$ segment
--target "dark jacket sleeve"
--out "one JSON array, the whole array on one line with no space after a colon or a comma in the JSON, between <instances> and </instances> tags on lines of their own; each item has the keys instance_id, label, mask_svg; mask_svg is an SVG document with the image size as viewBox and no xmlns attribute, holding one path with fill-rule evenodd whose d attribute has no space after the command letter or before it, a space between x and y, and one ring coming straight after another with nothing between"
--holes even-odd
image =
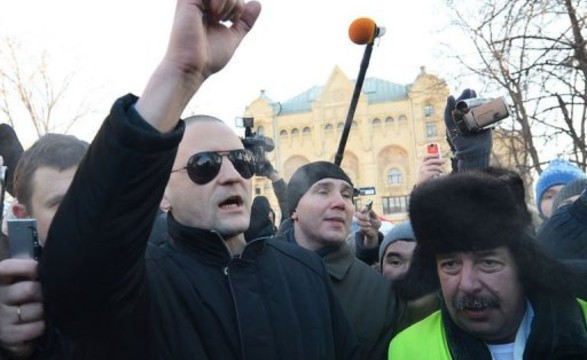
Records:
<instances>
[{"instance_id":1,"label":"dark jacket sleeve","mask_svg":"<svg viewBox=\"0 0 587 360\"><path fill-rule=\"evenodd\" d=\"M561 206L553 213L551 217L544 221L540 227L537 234L537 239L546 249L553 256L560 259L587 259L587 191L584 191L581 196L572 203Z\"/></svg>"},{"instance_id":2,"label":"dark jacket sleeve","mask_svg":"<svg viewBox=\"0 0 587 360\"><path fill-rule=\"evenodd\" d=\"M21 143L12 127L7 124L0 124L0 154L4 160L4 166L6 166L5 183L5 189L11 196L15 196L13 186L13 175L19 160L24 150Z\"/></svg>"},{"instance_id":3,"label":"dark jacket sleeve","mask_svg":"<svg viewBox=\"0 0 587 360\"><path fill-rule=\"evenodd\" d=\"M378 262L379 251L379 247L382 242L384 237L382 233L378 231L378 246L374 248L366 248L364 245L364 236L358 231L354 232L355 242L355 257L368 265L371 265Z\"/></svg>"},{"instance_id":4,"label":"dark jacket sleeve","mask_svg":"<svg viewBox=\"0 0 587 360\"><path fill-rule=\"evenodd\" d=\"M133 347L122 343L126 340L123 336L110 343L115 334L127 333L127 337L139 342L140 332L146 329L147 294L144 255L148 237L165 187L183 130L183 121L173 132L162 134L143 121L133 107L138 98L129 94L116 102L80 164L70 187L54 217L39 265L39 273L48 313L59 329L76 342L98 347L100 340L112 346Z\"/></svg>"},{"instance_id":5,"label":"dark jacket sleeve","mask_svg":"<svg viewBox=\"0 0 587 360\"><path fill-rule=\"evenodd\" d=\"M286 192L287 186L283 179L280 179L272 183L273 190L278 202L281 214L281 219L282 223L285 219L288 219L290 215L288 211Z\"/></svg>"}]
</instances>

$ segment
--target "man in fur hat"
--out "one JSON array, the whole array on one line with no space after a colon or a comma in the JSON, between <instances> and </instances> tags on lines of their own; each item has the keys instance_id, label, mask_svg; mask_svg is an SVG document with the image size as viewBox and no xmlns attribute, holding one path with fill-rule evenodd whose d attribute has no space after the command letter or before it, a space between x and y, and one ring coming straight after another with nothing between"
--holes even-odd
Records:
<instances>
[{"instance_id":1,"label":"man in fur hat","mask_svg":"<svg viewBox=\"0 0 587 360\"><path fill-rule=\"evenodd\" d=\"M440 288L443 302L440 310L398 334L390 344L389 358L394 360L411 359L587 359L587 329L584 322L587 303L575 298L585 283L584 278L546 253L528 233L528 217L512 189L497 177L479 172L453 174L417 187L411 195L409 214L418 243L415 253L419 260L412 264L404 280L411 283L423 281Z\"/></svg>"}]
</instances>

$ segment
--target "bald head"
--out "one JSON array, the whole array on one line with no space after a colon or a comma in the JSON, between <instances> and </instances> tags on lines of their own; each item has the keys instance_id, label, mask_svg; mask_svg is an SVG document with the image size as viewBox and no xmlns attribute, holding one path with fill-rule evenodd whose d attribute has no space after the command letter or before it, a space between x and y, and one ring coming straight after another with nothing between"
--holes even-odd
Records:
<instances>
[{"instance_id":1,"label":"bald head","mask_svg":"<svg viewBox=\"0 0 587 360\"><path fill-rule=\"evenodd\" d=\"M213 116L200 114L201 115L195 115L188 117L184 119L183 120L186 126L186 128L196 124L211 122L215 122L221 124L222 124L228 127L225 122Z\"/></svg>"}]
</instances>

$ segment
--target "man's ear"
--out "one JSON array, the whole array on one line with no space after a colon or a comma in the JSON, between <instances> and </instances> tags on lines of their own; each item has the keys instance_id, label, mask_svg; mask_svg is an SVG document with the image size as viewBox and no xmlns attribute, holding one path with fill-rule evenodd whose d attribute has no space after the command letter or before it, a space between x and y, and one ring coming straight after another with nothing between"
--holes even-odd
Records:
<instances>
[{"instance_id":1,"label":"man's ear","mask_svg":"<svg viewBox=\"0 0 587 360\"><path fill-rule=\"evenodd\" d=\"M292 221L293 222L299 219L298 218L298 217L296 212L294 211L290 216L290 218Z\"/></svg>"},{"instance_id":2,"label":"man's ear","mask_svg":"<svg viewBox=\"0 0 587 360\"><path fill-rule=\"evenodd\" d=\"M16 201L10 206L12 207L12 211L16 218L29 218L31 217L26 208L25 205L22 204Z\"/></svg>"},{"instance_id":3,"label":"man's ear","mask_svg":"<svg viewBox=\"0 0 587 360\"><path fill-rule=\"evenodd\" d=\"M167 192L165 192L163 197L160 203L160 210L164 211L162 212L168 212L170 209L171 211L171 205L167 197Z\"/></svg>"}]
</instances>

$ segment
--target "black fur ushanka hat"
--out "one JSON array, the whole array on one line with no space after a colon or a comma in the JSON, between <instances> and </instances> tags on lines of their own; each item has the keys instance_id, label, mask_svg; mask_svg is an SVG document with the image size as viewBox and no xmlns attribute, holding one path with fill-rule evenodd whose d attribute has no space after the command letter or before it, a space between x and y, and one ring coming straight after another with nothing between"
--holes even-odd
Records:
<instances>
[{"instance_id":1,"label":"black fur ushanka hat","mask_svg":"<svg viewBox=\"0 0 587 360\"><path fill-rule=\"evenodd\" d=\"M505 245L510 247L521 237L527 227L527 220L521 203L507 183L491 175L478 172L466 172L453 174L421 185L414 189L410 197L409 214L415 234L422 252L432 255L455 252L486 250Z\"/></svg>"},{"instance_id":2,"label":"black fur ushanka hat","mask_svg":"<svg viewBox=\"0 0 587 360\"><path fill-rule=\"evenodd\" d=\"M407 299L416 299L440 288L436 267L436 255L455 252L486 250L506 245L515 248L525 247L527 236L524 232L528 224L525 207L511 185L494 175L481 172L453 173L452 174L417 186L410 195L409 214L417 243L409 270L403 278L395 282L394 286L399 295Z\"/></svg>"}]
</instances>

